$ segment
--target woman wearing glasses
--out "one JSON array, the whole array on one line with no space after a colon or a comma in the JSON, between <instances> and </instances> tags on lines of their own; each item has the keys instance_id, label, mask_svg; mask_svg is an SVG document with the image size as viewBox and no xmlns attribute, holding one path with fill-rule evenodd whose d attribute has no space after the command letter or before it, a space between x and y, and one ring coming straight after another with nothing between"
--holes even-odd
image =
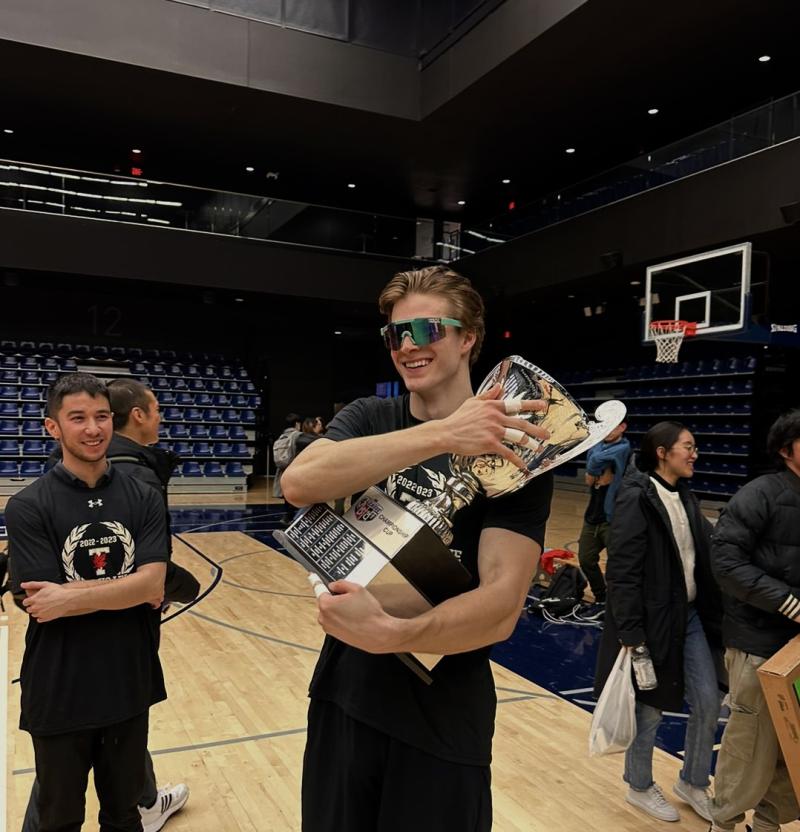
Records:
<instances>
[{"instance_id":1,"label":"woman wearing glasses","mask_svg":"<svg viewBox=\"0 0 800 832\"><path fill-rule=\"evenodd\" d=\"M645 647L654 666L656 687L644 690L637 683L636 706L637 735L625 755L624 781L630 786L625 800L661 821L679 821L678 810L668 801L652 777L652 758L656 735L664 710L681 712L685 698L691 709L686 731L684 764L672 791L705 820L710 820L708 785L712 753L721 701L712 649L721 649L721 594L711 572L709 555L711 526L701 514L698 501L689 488L698 452L692 433L681 423L667 421L656 424L644 435L635 468L631 465L619 490L610 529L607 570L607 608L595 682L597 695L602 689L621 644L634 652L634 660L647 661Z\"/></svg>"}]
</instances>

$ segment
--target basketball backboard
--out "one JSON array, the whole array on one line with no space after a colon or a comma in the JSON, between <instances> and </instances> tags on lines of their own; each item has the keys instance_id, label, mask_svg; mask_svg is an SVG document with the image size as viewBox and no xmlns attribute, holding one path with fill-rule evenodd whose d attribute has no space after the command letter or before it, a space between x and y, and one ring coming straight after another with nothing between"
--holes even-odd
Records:
<instances>
[{"instance_id":1,"label":"basketball backboard","mask_svg":"<svg viewBox=\"0 0 800 832\"><path fill-rule=\"evenodd\" d=\"M643 339L648 342L653 340L650 330L650 322L672 318L697 323L697 336L739 332L748 325L752 247L748 242L662 263L648 267L646 277L645 309Z\"/></svg>"}]
</instances>

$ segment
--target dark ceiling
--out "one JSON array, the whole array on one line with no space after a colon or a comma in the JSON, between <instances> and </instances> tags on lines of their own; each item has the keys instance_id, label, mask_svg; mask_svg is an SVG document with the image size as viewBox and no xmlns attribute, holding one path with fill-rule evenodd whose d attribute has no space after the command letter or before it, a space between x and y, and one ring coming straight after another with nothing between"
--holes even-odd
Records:
<instances>
[{"instance_id":1,"label":"dark ceiling","mask_svg":"<svg viewBox=\"0 0 800 832\"><path fill-rule=\"evenodd\" d=\"M13 135L0 133L0 157L93 170L126 172L137 163L149 178L402 215L484 220L505 210L510 199L520 206L540 195L584 178L800 88L800 55L795 44L800 12L796 0L741 0L681 0L657 4L631 0L591 0L425 119L416 122L0 40L0 99L3 128L13 128ZM264 177L269 170L281 173L277 181ZM144 149L141 157L130 156L133 146ZM765 53L772 57L767 64L756 60ZM659 107L658 115L648 116L649 107Z\"/></svg>"}]
</instances>

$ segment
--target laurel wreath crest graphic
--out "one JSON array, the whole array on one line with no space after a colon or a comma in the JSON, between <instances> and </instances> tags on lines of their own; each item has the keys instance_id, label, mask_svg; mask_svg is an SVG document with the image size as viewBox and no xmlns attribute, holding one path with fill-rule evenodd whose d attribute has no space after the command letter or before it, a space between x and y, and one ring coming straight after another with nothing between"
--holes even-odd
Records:
<instances>
[{"instance_id":1,"label":"laurel wreath crest graphic","mask_svg":"<svg viewBox=\"0 0 800 832\"><path fill-rule=\"evenodd\" d=\"M83 524L72 529L64 543L61 556L63 568L68 581L84 581L74 566L74 552L90 524ZM103 521L101 524L118 537L123 546L124 557L121 569L116 577L120 577L133 571L135 556L135 545L131 533L118 521Z\"/></svg>"},{"instance_id":2,"label":"laurel wreath crest graphic","mask_svg":"<svg viewBox=\"0 0 800 832\"><path fill-rule=\"evenodd\" d=\"M73 564L74 558L74 552L83 535L90 524L83 524L72 529L66 540L62 549L62 564L68 581L82 581L83 579L76 571Z\"/></svg>"}]
</instances>

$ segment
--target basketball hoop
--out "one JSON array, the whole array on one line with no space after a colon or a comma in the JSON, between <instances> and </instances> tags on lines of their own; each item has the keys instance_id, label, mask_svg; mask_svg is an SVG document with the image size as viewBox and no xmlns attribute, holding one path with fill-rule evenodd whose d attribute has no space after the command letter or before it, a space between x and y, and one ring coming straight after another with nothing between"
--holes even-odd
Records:
<instances>
[{"instance_id":1,"label":"basketball hoop","mask_svg":"<svg viewBox=\"0 0 800 832\"><path fill-rule=\"evenodd\" d=\"M656 362L663 363L676 363L683 338L695 335L697 326L696 322L689 322L681 320L660 320L651 322L649 326L657 350Z\"/></svg>"}]
</instances>

